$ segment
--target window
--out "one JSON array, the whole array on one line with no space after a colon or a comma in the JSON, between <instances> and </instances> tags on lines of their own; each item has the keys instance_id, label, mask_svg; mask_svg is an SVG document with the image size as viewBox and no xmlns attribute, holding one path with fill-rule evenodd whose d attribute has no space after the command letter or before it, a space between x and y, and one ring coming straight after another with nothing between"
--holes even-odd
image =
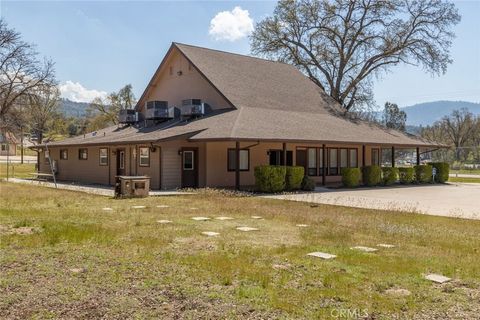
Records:
<instances>
[{"instance_id":1,"label":"window","mask_svg":"<svg viewBox=\"0 0 480 320\"><path fill-rule=\"evenodd\" d=\"M284 165L283 160L283 150L270 150L268 151L269 157L269 164L272 165ZM288 151L287 149L286 154L286 165L288 166L292 166L293 164L293 151Z\"/></svg>"},{"instance_id":2,"label":"window","mask_svg":"<svg viewBox=\"0 0 480 320\"><path fill-rule=\"evenodd\" d=\"M329 175L338 175L338 164L337 160L338 156L338 149L334 148L330 148L332 149L329 149Z\"/></svg>"},{"instance_id":3,"label":"window","mask_svg":"<svg viewBox=\"0 0 480 320\"><path fill-rule=\"evenodd\" d=\"M194 170L194 151L183 151L183 170Z\"/></svg>"},{"instance_id":4,"label":"window","mask_svg":"<svg viewBox=\"0 0 480 320\"><path fill-rule=\"evenodd\" d=\"M379 149L377 148L371 150L372 154L371 165L380 165L380 158Z\"/></svg>"},{"instance_id":5,"label":"window","mask_svg":"<svg viewBox=\"0 0 480 320\"><path fill-rule=\"evenodd\" d=\"M349 167L356 168L354 167L358 167L358 150L356 149L349 149Z\"/></svg>"},{"instance_id":6,"label":"window","mask_svg":"<svg viewBox=\"0 0 480 320\"><path fill-rule=\"evenodd\" d=\"M119 169L124 169L125 167L125 150L124 152L123 150L119 152Z\"/></svg>"},{"instance_id":7,"label":"window","mask_svg":"<svg viewBox=\"0 0 480 320\"><path fill-rule=\"evenodd\" d=\"M68 150L66 149L61 149L60 152L60 160L68 160Z\"/></svg>"},{"instance_id":8,"label":"window","mask_svg":"<svg viewBox=\"0 0 480 320\"><path fill-rule=\"evenodd\" d=\"M249 171L249 149L242 149L240 150L239 151L240 163L239 170L242 171ZM227 158L228 166L228 171L235 171L236 169L236 149L228 149L228 160Z\"/></svg>"},{"instance_id":9,"label":"window","mask_svg":"<svg viewBox=\"0 0 480 320\"><path fill-rule=\"evenodd\" d=\"M139 166L149 166L150 164L150 151L148 147L140 147L139 150Z\"/></svg>"},{"instance_id":10,"label":"window","mask_svg":"<svg viewBox=\"0 0 480 320\"><path fill-rule=\"evenodd\" d=\"M84 148L80 148L78 154L79 160L87 160L88 158L88 149Z\"/></svg>"},{"instance_id":11,"label":"window","mask_svg":"<svg viewBox=\"0 0 480 320\"><path fill-rule=\"evenodd\" d=\"M392 166L392 149L390 148L382 148L381 151L381 160L380 165L383 166L389 167Z\"/></svg>"},{"instance_id":12,"label":"window","mask_svg":"<svg viewBox=\"0 0 480 320\"><path fill-rule=\"evenodd\" d=\"M108 165L108 149L106 148L100 148L99 151L99 162L100 166L104 166Z\"/></svg>"},{"instance_id":13,"label":"window","mask_svg":"<svg viewBox=\"0 0 480 320\"><path fill-rule=\"evenodd\" d=\"M318 149L319 153L319 175L323 175L324 168L323 167L324 163L323 165L323 148L320 148Z\"/></svg>"},{"instance_id":14,"label":"window","mask_svg":"<svg viewBox=\"0 0 480 320\"><path fill-rule=\"evenodd\" d=\"M7 145L5 144L1 144L1 151L6 151L7 149Z\"/></svg>"},{"instance_id":15,"label":"window","mask_svg":"<svg viewBox=\"0 0 480 320\"><path fill-rule=\"evenodd\" d=\"M348 167L348 149L340 149L340 166L341 168L345 168Z\"/></svg>"},{"instance_id":16,"label":"window","mask_svg":"<svg viewBox=\"0 0 480 320\"><path fill-rule=\"evenodd\" d=\"M308 162L308 175L311 176L316 176L317 174L317 149L315 148L308 148L308 152L307 156Z\"/></svg>"}]
</instances>

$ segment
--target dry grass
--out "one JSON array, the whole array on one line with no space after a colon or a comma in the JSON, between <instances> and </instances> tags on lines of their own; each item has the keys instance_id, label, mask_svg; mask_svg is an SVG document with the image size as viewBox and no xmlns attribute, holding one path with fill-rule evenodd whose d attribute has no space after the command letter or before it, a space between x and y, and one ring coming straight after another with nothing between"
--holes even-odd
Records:
<instances>
[{"instance_id":1,"label":"dry grass","mask_svg":"<svg viewBox=\"0 0 480 320\"><path fill-rule=\"evenodd\" d=\"M7 318L188 318L328 318L348 310L375 318L472 318L480 315L479 248L480 221L476 221L321 205L312 208L309 204L238 196L211 191L189 196L165 197L123 200L31 186L0 183L1 193L0 207L1 245L0 315ZM393 243L397 248L380 250L376 253L361 253L348 249L355 245L374 246L379 243ZM440 273L455 279L451 284L435 285L423 279L422 275L431 272ZM337 254L337 259L324 262L304 255L313 251L321 251ZM231 216L236 220L196 222L190 219L194 216ZM384 293L388 288L404 288L413 293L409 296L397 297ZM242 232L234 230L239 225L258 227L260 231ZM32 228L33 232L24 235L10 231L16 228ZM205 237L201 231L215 231L221 234L217 237ZM172 220L173 224L158 224L159 219ZM146 205L147 209L131 209L131 205ZM263 216L264 220L250 219L252 215ZM295 224L309 224L309 228L298 228ZM169 204L171 208L155 208L161 204ZM112 207L114 211L103 211L102 207ZM71 272L81 267L83 272Z\"/></svg>"}]
</instances>

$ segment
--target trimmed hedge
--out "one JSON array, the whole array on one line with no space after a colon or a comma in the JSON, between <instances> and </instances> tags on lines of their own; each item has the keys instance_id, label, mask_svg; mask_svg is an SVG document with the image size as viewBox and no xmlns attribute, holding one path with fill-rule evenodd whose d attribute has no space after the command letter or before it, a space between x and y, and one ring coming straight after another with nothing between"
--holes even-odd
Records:
<instances>
[{"instance_id":1,"label":"trimmed hedge","mask_svg":"<svg viewBox=\"0 0 480 320\"><path fill-rule=\"evenodd\" d=\"M371 165L373 166L366 166L362 168L363 182L365 185L370 186L375 186L379 184L380 184L382 171L380 167L376 165Z\"/></svg>"},{"instance_id":2,"label":"trimmed hedge","mask_svg":"<svg viewBox=\"0 0 480 320\"><path fill-rule=\"evenodd\" d=\"M286 169L286 178L285 176L286 184L286 190L297 190L301 188L304 175L304 167L302 166L287 166Z\"/></svg>"},{"instance_id":3,"label":"trimmed hedge","mask_svg":"<svg viewBox=\"0 0 480 320\"><path fill-rule=\"evenodd\" d=\"M431 163L431 166L435 168L436 168L435 182L444 183L449 180L449 164L444 162L433 162L435 163Z\"/></svg>"},{"instance_id":4,"label":"trimmed hedge","mask_svg":"<svg viewBox=\"0 0 480 320\"><path fill-rule=\"evenodd\" d=\"M412 167L401 167L403 168L398 168L399 172L399 180L401 184L410 184L414 182L415 180L415 169Z\"/></svg>"},{"instance_id":5,"label":"trimmed hedge","mask_svg":"<svg viewBox=\"0 0 480 320\"><path fill-rule=\"evenodd\" d=\"M399 173L399 169L395 167L382 167L382 176L383 184L388 186L394 184L398 179Z\"/></svg>"},{"instance_id":6,"label":"trimmed hedge","mask_svg":"<svg viewBox=\"0 0 480 320\"><path fill-rule=\"evenodd\" d=\"M271 193L278 192L285 190L286 172L286 168L283 166L274 166L267 165L263 166L259 166L254 168L255 183L258 190L262 192L267 192Z\"/></svg>"},{"instance_id":7,"label":"trimmed hedge","mask_svg":"<svg viewBox=\"0 0 480 320\"><path fill-rule=\"evenodd\" d=\"M432 175L433 167L429 165L416 165L415 167L414 165L415 173L415 179L417 183L428 183L432 182Z\"/></svg>"},{"instance_id":8,"label":"trimmed hedge","mask_svg":"<svg viewBox=\"0 0 480 320\"><path fill-rule=\"evenodd\" d=\"M360 185L361 177L361 172L360 168L342 168L341 172L342 176L342 182L345 187L351 188L356 187Z\"/></svg>"},{"instance_id":9,"label":"trimmed hedge","mask_svg":"<svg viewBox=\"0 0 480 320\"><path fill-rule=\"evenodd\" d=\"M315 183L313 179L308 176L304 176L302 181L301 188L302 190L307 191L314 191L315 187Z\"/></svg>"}]
</instances>

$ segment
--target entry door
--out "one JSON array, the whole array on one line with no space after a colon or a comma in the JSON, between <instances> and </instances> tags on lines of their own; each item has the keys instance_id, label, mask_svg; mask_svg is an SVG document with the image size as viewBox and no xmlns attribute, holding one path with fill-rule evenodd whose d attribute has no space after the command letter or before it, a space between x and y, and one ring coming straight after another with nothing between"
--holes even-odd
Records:
<instances>
[{"instance_id":1,"label":"entry door","mask_svg":"<svg viewBox=\"0 0 480 320\"><path fill-rule=\"evenodd\" d=\"M192 187L193 188L198 187L198 153L197 149L182 149L182 188Z\"/></svg>"},{"instance_id":2,"label":"entry door","mask_svg":"<svg viewBox=\"0 0 480 320\"><path fill-rule=\"evenodd\" d=\"M125 149L117 149L117 175L125 175Z\"/></svg>"}]
</instances>

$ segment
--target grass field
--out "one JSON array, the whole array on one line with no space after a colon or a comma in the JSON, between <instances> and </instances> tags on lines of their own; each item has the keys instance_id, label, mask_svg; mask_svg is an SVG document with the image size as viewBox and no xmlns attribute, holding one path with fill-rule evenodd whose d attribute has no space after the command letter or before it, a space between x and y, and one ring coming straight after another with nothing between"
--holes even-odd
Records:
<instances>
[{"instance_id":1,"label":"grass field","mask_svg":"<svg viewBox=\"0 0 480 320\"><path fill-rule=\"evenodd\" d=\"M479 178L463 177L451 177L449 178L449 182L467 183L480 183L480 175Z\"/></svg>"},{"instance_id":2,"label":"grass field","mask_svg":"<svg viewBox=\"0 0 480 320\"><path fill-rule=\"evenodd\" d=\"M471 170L466 169L456 170L450 169L450 173L453 174L457 174L455 173L462 174L466 174L479 175L480 178L480 169L469 169Z\"/></svg>"},{"instance_id":3,"label":"grass field","mask_svg":"<svg viewBox=\"0 0 480 320\"><path fill-rule=\"evenodd\" d=\"M35 172L35 164L9 164L8 173L9 177L23 178L27 178L32 177L31 173ZM0 163L0 178L6 178L7 176L7 165L4 163Z\"/></svg>"},{"instance_id":4,"label":"grass field","mask_svg":"<svg viewBox=\"0 0 480 320\"><path fill-rule=\"evenodd\" d=\"M1 187L0 214L1 249L0 278L0 314L8 319L86 318L174 318L185 319L208 318L302 319L325 318L352 318L347 315L368 316L372 319L435 318L473 318L480 314L480 256L479 247L480 221L476 221L321 205L313 207L303 203L235 196L213 191L202 192L196 195L122 200L33 186L3 183ZM394 244L396 248L382 249L375 253L364 253L352 250L351 246L361 245L373 247L380 243ZM430 272L443 274L454 279L451 283L436 285L424 279L423 275ZM192 216L230 216L235 220L194 222ZM338 255L335 260L323 260L305 255L314 251L322 251ZM385 293L390 288L407 289L412 293L408 297ZM259 231L243 232L236 230L237 226L257 227ZM218 237L204 237L203 231L220 232ZM146 209L132 209L132 205L145 205ZM172 220L171 224L156 223L162 219ZM114 211L103 211L102 207L111 207ZM252 214L265 219L251 219ZM304 229L295 224L308 224ZM167 204L170 208L156 208Z\"/></svg>"}]
</instances>

